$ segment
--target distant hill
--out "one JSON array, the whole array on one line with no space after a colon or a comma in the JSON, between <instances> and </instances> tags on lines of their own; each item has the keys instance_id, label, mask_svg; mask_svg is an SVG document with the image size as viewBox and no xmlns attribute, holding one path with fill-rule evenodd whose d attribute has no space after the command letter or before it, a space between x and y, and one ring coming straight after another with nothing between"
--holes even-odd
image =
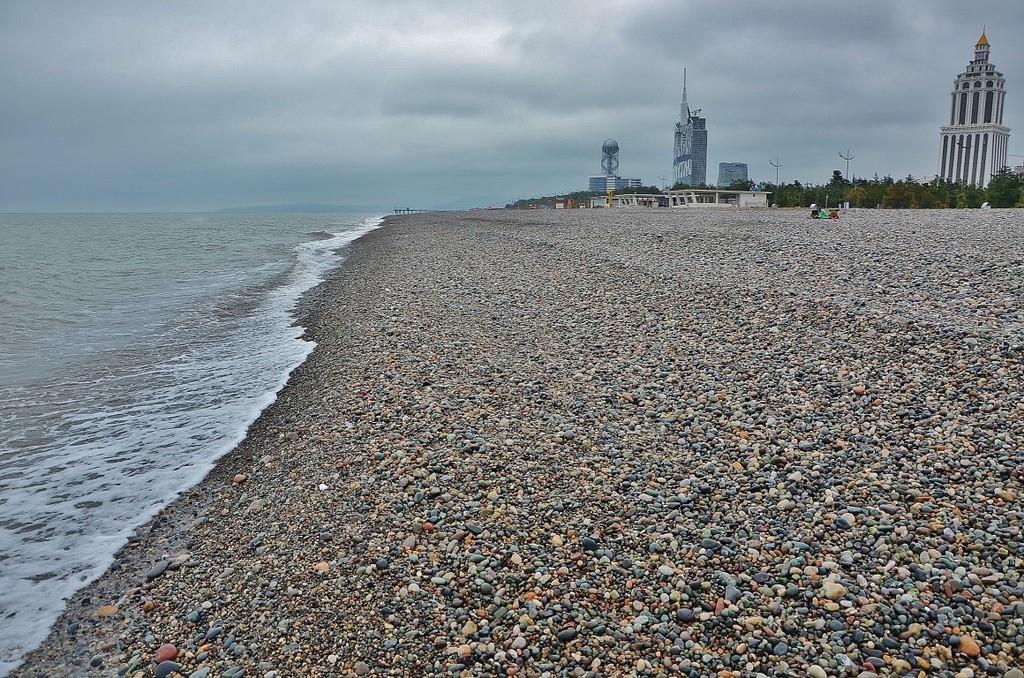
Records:
<instances>
[{"instance_id":1,"label":"distant hill","mask_svg":"<svg viewBox=\"0 0 1024 678\"><path fill-rule=\"evenodd\" d=\"M318 203L293 203L291 204L278 204L230 207L217 210L218 213L247 214L274 213L375 213L388 212L392 210L376 206L339 205Z\"/></svg>"},{"instance_id":2,"label":"distant hill","mask_svg":"<svg viewBox=\"0 0 1024 678\"><path fill-rule=\"evenodd\" d=\"M236 214L297 213L371 213L375 214L390 213L396 208L405 208L447 211L489 207L504 207L504 200L497 196L476 196L439 204L396 204L392 206L378 205L340 205L320 203L298 203L240 206L217 209L217 213Z\"/></svg>"}]
</instances>

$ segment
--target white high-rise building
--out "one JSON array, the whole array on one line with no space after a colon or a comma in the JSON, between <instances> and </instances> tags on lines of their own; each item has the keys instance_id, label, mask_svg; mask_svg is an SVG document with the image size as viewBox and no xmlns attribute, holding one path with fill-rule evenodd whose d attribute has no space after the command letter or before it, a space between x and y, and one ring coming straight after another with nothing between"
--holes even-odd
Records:
<instances>
[{"instance_id":1,"label":"white high-rise building","mask_svg":"<svg viewBox=\"0 0 1024 678\"><path fill-rule=\"evenodd\" d=\"M1005 99L1005 78L989 61L990 46L984 31L975 47L974 58L956 78L951 96L949 124L940 127L941 145L938 178L947 181L986 186L992 176L1006 166L1009 133L1010 129L1002 125Z\"/></svg>"}]
</instances>

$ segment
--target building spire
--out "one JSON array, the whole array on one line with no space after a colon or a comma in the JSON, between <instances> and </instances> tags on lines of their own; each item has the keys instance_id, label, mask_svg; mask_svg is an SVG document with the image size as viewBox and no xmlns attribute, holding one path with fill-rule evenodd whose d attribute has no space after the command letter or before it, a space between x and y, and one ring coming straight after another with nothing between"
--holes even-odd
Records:
<instances>
[{"instance_id":1,"label":"building spire","mask_svg":"<svg viewBox=\"0 0 1024 678\"><path fill-rule=\"evenodd\" d=\"M682 93L682 97L680 109L680 123L685 125L688 121L689 117L689 109L687 99L686 76L686 69L684 66L684 75Z\"/></svg>"},{"instance_id":2,"label":"building spire","mask_svg":"<svg viewBox=\"0 0 1024 678\"><path fill-rule=\"evenodd\" d=\"M984 27L983 32L976 45L975 50L975 58L974 62L979 64L988 62L990 49L990 44L987 38Z\"/></svg>"}]
</instances>

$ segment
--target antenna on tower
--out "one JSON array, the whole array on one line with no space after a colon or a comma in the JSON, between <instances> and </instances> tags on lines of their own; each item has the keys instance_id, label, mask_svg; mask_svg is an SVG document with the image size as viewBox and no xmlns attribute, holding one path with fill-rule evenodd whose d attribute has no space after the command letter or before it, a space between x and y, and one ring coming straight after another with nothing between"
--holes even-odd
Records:
<instances>
[{"instance_id":1,"label":"antenna on tower","mask_svg":"<svg viewBox=\"0 0 1024 678\"><path fill-rule=\"evenodd\" d=\"M680 124L686 124L688 121L690 116L690 112L687 100L686 75L686 69L684 66L684 79L682 91L682 97L680 107Z\"/></svg>"}]
</instances>

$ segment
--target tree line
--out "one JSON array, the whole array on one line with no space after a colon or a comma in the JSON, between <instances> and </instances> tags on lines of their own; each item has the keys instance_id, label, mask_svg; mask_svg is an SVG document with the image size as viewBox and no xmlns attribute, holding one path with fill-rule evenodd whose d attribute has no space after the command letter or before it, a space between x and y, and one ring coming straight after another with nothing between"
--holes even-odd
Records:
<instances>
[{"instance_id":1,"label":"tree line","mask_svg":"<svg viewBox=\"0 0 1024 678\"><path fill-rule=\"evenodd\" d=\"M786 184L763 183L760 188L771 193L771 204L792 207L814 204L823 205L838 205L847 201L852 207L912 208L976 208L987 202L992 207L1024 207L1024 176L1016 175L1005 168L991 179L987 187L983 188L973 184L936 180L924 182L916 180L911 175L898 181L889 176L881 178L846 180L837 169L828 183L821 185L806 185L796 181Z\"/></svg>"},{"instance_id":2,"label":"tree line","mask_svg":"<svg viewBox=\"0 0 1024 678\"><path fill-rule=\"evenodd\" d=\"M836 206L847 202L853 207L912 208L976 208L987 202L992 207L1024 207L1024 175L1015 174L1005 168L990 179L988 186L983 188L973 184L940 180L921 182L910 176L896 181L890 176L848 180L836 169L827 183L819 185L798 182L776 184L769 182L758 184L750 180L735 181L729 186L716 187L704 184L694 187L700 189L759 190L769 192L771 204L783 207L805 207L811 204ZM551 207L556 199L572 199L577 206L589 202L590 198L606 195L600 192L579 191L560 195L522 199L506 205L506 209L527 209L531 206ZM619 192L625 194L661 194L662 190L654 186L643 186ZM691 188L682 184L676 184L673 189Z\"/></svg>"}]
</instances>

